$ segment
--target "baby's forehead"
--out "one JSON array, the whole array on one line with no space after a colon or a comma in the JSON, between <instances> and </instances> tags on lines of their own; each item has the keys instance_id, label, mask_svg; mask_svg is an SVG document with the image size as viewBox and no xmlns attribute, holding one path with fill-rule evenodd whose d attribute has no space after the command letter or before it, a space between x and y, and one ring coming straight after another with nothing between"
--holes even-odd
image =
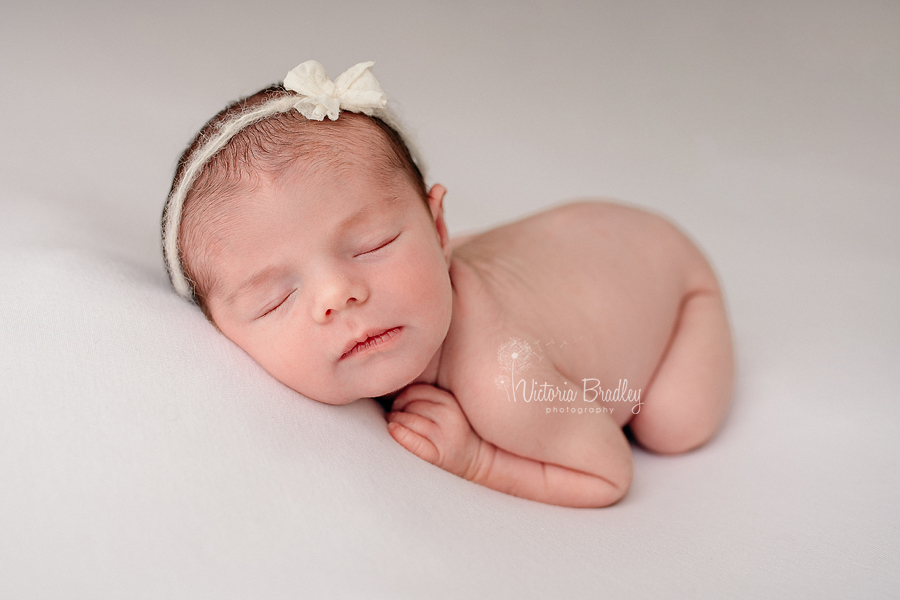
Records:
<instances>
[{"instance_id":1,"label":"baby's forehead","mask_svg":"<svg viewBox=\"0 0 900 600\"><path fill-rule=\"evenodd\" d=\"M250 230L258 230L260 221L275 215L274 229L300 218L305 229L311 223L314 234L326 230L339 232L357 229L382 217L392 217L427 209L426 202L402 171L381 167L361 157L353 158L353 152L346 152L333 161L311 160L307 157L299 157L285 163L277 172L261 169L252 171L252 176L222 192L217 201L208 203L189 219L186 228L193 229L203 243L215 246L217 239L232 238Z\"/></svg>"}]
</instances>

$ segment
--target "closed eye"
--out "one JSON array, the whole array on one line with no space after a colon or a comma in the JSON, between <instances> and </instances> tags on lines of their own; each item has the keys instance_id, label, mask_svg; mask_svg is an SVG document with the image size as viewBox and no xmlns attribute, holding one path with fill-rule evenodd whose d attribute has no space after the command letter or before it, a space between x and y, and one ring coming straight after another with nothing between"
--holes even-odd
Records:
<instances>
[{"instance_id":1,"label":"closed eye","mask_svg":"<svg viewBox=\"0 0 900 600\"><path fill-rule=\"evenodd\" d=\"M285 296L276 303L265 309L256 319L260 319L267 316L272 314L282 307L293 294L295 290L293 290Z\"/></svg>"},{"instance_id":2,"label":"closed eye","mask_svg":"<svg viewBox=\"0 0 900 600\"><path fill-rule=\"evenodd\" d=\"M389 245L397 239L401 235L399 233L390 239L369 250L368 250L356 255L356 256L360 256L374 253L384 248Z\"/></svg>"}]
</instances>

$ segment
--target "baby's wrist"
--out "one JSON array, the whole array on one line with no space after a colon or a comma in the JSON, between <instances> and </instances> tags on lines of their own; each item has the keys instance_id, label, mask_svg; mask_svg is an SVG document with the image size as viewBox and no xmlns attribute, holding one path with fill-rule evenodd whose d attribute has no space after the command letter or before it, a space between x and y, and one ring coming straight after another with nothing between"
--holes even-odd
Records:
<instances>
[{"instance_id":1,"label":"baby's wrist","mask_svg":"<svg viewBox=\"0 0 900 600\"><path fill-rule=\"evenodd\" d=\"M490 474L492 470L497 451L496 446L482 439L473 432L478 440L477 450L468 470L463 476L465 479L484 486L490 479Z\"/></svg>"}]
</instances>

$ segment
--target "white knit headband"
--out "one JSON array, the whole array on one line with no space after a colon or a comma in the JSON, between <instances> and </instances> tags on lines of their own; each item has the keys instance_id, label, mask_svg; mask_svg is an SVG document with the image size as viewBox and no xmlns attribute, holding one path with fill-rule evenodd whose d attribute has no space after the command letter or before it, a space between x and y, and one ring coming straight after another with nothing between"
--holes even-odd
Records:
<instances>
[{"instance_id":1,"label":"white knit headband","mask_svg":"<svg viewBox=\"0 0 900 600\"><path fill-rule=\"evenodd\" d=\"M421 170L421 163L394 116L386 105L387 99L379 83L370 70L374 62L363 62L351 67L332 82L319 62L311 60L301 64L287 74L283 83L284 87L295 94L277 97L250 110L238 114L221 125L190 157L190 162L182 171L181 178L167 200L163 220L163 255L170 279L175 291L183 298L193 301L193 287L185 276L178 246L178 240L184 201L194 182L208 161L224 148L235 135L246 127L273 116L295 109L308 119L322 121L326 115L331 120L337 120L341 109L379 118L396 131L406 144L414 160Z\"/></svg>"}]
</instances>

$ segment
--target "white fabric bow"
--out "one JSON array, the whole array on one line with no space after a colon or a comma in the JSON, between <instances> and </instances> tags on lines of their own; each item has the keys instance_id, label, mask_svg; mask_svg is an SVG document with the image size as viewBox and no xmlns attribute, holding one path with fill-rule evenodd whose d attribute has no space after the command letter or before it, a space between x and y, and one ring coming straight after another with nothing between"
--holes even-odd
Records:
<instances>
[{"instance_id":1,"label":"white fabric bow","mask_svg":"<svg viewBox=\"0 0 900 600\"><path fill-rule=\"evenodd\" d=\"M327 76L323 66L315 60L310 60L299 65L288 73L283 82L284 87L303 96L294 106L305 118L321 121L326 116L333 121L337 119L341 109L347 110L372 116L374 111L385 106L387 99L379 83L370 70L375 62L365 62L359 63L347 70L332 82Z\"/></svg>"}]
</instances>

